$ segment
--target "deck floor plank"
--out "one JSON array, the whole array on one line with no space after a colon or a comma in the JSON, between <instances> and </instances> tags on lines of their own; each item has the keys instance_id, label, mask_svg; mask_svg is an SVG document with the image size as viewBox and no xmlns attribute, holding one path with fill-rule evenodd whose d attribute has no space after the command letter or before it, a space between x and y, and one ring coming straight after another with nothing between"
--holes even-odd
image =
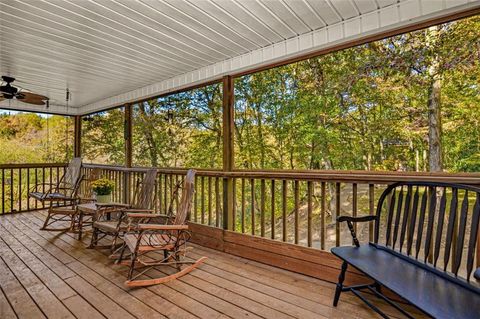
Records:
<instances>
[{"instance_id":1,"label":"deck floor plank","mask_svg":"<svg viewBox=\"0 0 480 319\"><path fill-rule=\"evenodd\" d=\"M10 303L4 293L2 289L0 289L0 318L8 319L17 318L17 317Z\"/></svg>"},{"instance_id":2,"label":"deck floor plank","mask_svg":"<svg viewBox=\"0 0 480 319\"><path fill-rule=\"evenodd\" d=\"M37 276L15 253L14 250L10 249L3 238L4 238L6 234L2 234L2 238L0 238L0 253L4 261L15 275L15 276L40 308L47 318L74 318L73 315L54 294Z\"/></svg>"},{"instance_id":3,"label":"deck floor plank","mask_svg":"<svg viewBox=\"0 0 480 319\"><path fill-rule=\"evenodd\" d=\"M127 277L123 275L120 275L113 270L120 269L124 271L126 267L114 264L103 254L95 250L85 249L86 244L78 241L68 234L67 234L57 241L56 245L65 251L77 257L85 264L106 276L105 275L112 277L116 284L122 287ZM161 298L164 298L170 302L164 309L175 314L175 317L180 316L189 317L182 309L182 308L196 316L203 318L221 318L222 314L209 307L204 305L185 295L181 294L165 285L149 287L148 289L156 294ZM41 222L37 217L28 216L23 221L32 227L32 231L37 232L41 236L48 238L51 234L36 229ZM98 257L100 257L103 263L99 261Z\"/></svg>"},{"instance_id":4,"label":"deck floor plank","mask_svg":"<svg viewBox=\"0 0 480 319\"><path fill-rule=\"evenodd\" d=\"M112 263L107 250L85 249L91 236L87 235L79 242L75 234L40 231L46 211L0 216L0 318L83 318L87 319L108 318L267 318L281 319L296 318L378 318L378 316L357 299L345 293L337 309L331 305L335 286L329 283L195 245L190 258L208 257L206 263L188 275L166 284L137 289L129 289L124 284L128 267ZM175 271L172 267L158 267L147 272L144 276L153 277L168 275ZM380 303L381 308L394 316L398 316L390 306Z\"/></svg>"}]
</instances>

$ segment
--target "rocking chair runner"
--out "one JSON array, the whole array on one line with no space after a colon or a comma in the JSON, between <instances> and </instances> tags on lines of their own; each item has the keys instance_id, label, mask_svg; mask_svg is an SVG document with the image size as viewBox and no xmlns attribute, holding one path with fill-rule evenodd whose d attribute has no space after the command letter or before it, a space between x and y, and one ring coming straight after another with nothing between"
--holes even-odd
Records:
<instances>
[{"instance_id":1,"label":"rocking chair runner","mask_svg":"<svg viewBox=\"0 0 480 319\"><path fill-rule=\"evenodd\" d=\"M43 230L62 231L69 230L73 226L75 214L74 210L62 209L57 207L59 202L68 203L73 205L78 199L77 193L82 179L81 171L82 159L78 157L72 159L59 182L55 185L50 183L40 183L35 185L29 192L29 197L37 200L43 203L49 203L48 214L41 229ZM71 226L60 228L49 228L53 223L69 221ZM40 191L40 188L45 189L46 184L50 187L44 192Z\"/></svg>"},{"instance_id":2,"label":"rocking chair runner","mask_svg":"<svg viewBox=\"0 0 480 319\"><path fill-rule=\"evenodd\" d=\"M150 169L145 174L143 180L138 182L135 191L132 204L110 203L101 204L97 203L98 211L94 218L92 226L93 230L91 242L89 248L93 248L97 246L103 248L110 248L113 254L117 245L118 238L127 230L128 226L127 218L134 219L136 223L145 223L149 222L151 218L160 217L158 214L154 214L152 209L153 205L155 182L157 173L157 169ZM112 243L108 247L104 246L98 246L99 241L107 236L113 236Z\"/></svg>"},{"instance_id":3,"label":"rocking chair runner","mask_svg":"<svg viewBox=\"0 0 480 319\"><path fill-rule=\"evenodd\" d=\"M195 261L181 260L185 257L187 250L187 243L191 237L186 224L186 219L190 211L192 199L194 191L194 184L195 170L189 170L185 178L182 194L181 202L173 220L173 224L168 225L154 224L139 224L129 229L124 236L124 242L117 262L125 264L122 260L127 246L131 253L129 263L130 269L128 275L128 280L124 283L130 287L140 287L163 283L173 280L188 273L197 267L205 261L207 257L203 257ZM161 265L173 265L179 271L166 277L147 279L138 279L152 268ZM147 253L158 252L163 250L163 254L157 254L146 257ZM139 268L146 268L135 274L134 271ZM190 265L182 270L181 265ZM157 256L162 256L159 260Z\"/></svg>"}]
</instances>

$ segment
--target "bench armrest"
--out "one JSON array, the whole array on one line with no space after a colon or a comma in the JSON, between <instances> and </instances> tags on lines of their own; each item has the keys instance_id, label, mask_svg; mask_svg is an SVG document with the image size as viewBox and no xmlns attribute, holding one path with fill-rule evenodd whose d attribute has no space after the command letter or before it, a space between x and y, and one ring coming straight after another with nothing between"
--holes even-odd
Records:
<instances>
[{"instance_id":1,"label":"bench armrest","mask_svg":"<svg viewBox=\"0 0 480 319\"><path fill-rule=\"evenodd\" d=\"M337 218L337 222L347 222L347 225L349 229L355 246L359 248L360 244L357 238L353 223L360 222L366 222L375 221L377 220L377 216L369 215L367 216L354 217L348 216L338 216Z\"/></svg>"},{"instance_id":2,"label":"bench armrest","mask_svg":"<svg viewBox=\"0 0 480 319\"><path fill-rule=\"evenodd\" d=\"M377 218L377 216L373 215L370 215L366 216L355 217L347 216L338 216L337 219L338 222L354 222L352 223L360 222L364 222L375 221Z\"/></svg>"}]
</instances>

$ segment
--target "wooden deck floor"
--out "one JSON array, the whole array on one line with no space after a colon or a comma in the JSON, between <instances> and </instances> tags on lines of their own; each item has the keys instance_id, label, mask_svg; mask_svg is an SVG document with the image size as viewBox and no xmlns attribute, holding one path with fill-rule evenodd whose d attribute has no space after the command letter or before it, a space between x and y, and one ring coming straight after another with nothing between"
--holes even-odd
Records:
<instances>
[{"instance_id":1,"label":"wooden deck floor","mask_svg":"<svg viewBox=\"0 0 480 319\"><path fill-rule=\"evenodd\" d=\"M268 266L195 245L191 257L208 256L208 261L198 269L176 281L147 288L127 289L124 285L127 267L113 264L102 251L87 249L88 236L81 242L76 240L72 234L39 231L45 213L41 212L14 214L0 217L0 318L135 318L323 318L374 318L378 317L357 299L348 294L342 295L338 309L331 306L335 285L315 279ZM394 309L379 302L375 303L392 316L398 315Z\"/></svg>"}]
</instances>

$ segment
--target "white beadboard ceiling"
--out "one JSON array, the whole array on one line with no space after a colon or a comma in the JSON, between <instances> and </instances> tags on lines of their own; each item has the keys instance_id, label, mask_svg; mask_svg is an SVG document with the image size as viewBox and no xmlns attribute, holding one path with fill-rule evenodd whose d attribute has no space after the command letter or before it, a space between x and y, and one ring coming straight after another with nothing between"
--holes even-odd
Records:
<instances>
[{"instance_id":1,"label":"white beadboard ceiling","mask_svg":"<svg viewBox=\"0 0 480 319\"><path fill-rule=\"evenodd\" d=\"M16 85L51 98L50 108L26 104L13 100L0 102L0 107L36 111L45 111L69 114L82 114L104 109L220 78L224 75L240 72L356 39L473 8L480 7L480 1L457 0L67 0L0 0L0 75L9 75L18 79ZM72 93L67 107L65 100L66 87Z\"/></svg>"}]
</instances>

